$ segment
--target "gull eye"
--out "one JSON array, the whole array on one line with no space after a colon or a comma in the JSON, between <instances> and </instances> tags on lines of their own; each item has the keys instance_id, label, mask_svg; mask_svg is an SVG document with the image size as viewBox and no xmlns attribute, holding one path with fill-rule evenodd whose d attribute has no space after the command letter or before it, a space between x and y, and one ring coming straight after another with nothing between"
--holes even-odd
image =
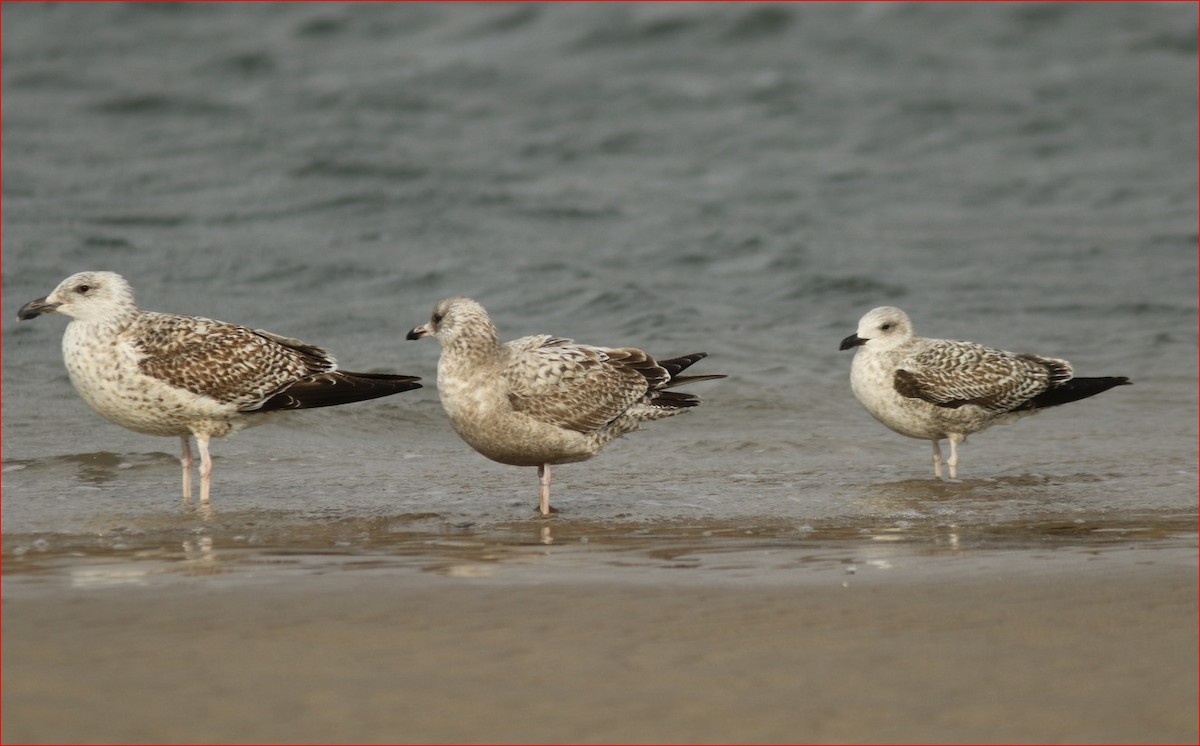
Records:
<instances>
[{"instance_id":1,"label":"gull eye","mask_svg":"<svg viewBox=\"0 0 1200 746\"><path fill-rule=\"evenodd\" d=\"M883 331L887 331L891 329L893 325L893 324L889 322L882 325L880 328Z\"/></svg>"},{"instance_id":2,"label":"gull eye","mask_svg":"<svg viewBox=\"0 0 1200 746\"><path fill-rule=\"evenodd\" d=\"M444 314L438 313L434 313L431 320L436 325L441 323L444 317Z\"/></svg>"},{"instance_id":3,"label":"gull eye","mask_svg":"<svg viewBox=\"0 0 1200 746\"><path fill-rule=\"evenodd\" d=\"M93 288L90 285L84 284L76 286L75 291L81 295L86 294Z\"/></svg>"}]
</instances>

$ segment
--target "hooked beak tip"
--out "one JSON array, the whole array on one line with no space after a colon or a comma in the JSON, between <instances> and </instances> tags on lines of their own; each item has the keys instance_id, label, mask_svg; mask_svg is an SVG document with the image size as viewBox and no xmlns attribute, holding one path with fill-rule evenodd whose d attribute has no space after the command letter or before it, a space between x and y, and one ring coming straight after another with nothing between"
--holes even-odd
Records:
<instances>
[{"instance_id":1,"label":"hooked beak tip","mask_svg":"<svg viewBox=\"0 0 1200 746\"><path fill-rule=\"evenodd\" d=\"M29 302L20 308L17 316L19 321L29 320L44 314L54 312L62 304L47 302L45 297Z\"/></svg>"},{"instance_id":2,"label":"hooked beak tip","mask_svg":"<svg viewBox=\"0 0 1200 746\"><path fill-rule=\"evenodd\" d=\"M842 351L865 344L867 340L857 336L856 334L847 337L842 340L839 346L839 350Z\"/></svg>"}]
</instances>

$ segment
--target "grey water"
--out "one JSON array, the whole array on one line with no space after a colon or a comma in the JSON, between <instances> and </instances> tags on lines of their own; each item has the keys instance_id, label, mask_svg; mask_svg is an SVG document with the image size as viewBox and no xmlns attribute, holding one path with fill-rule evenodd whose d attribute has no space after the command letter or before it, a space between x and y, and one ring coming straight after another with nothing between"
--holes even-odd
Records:
<instances>
[{"instance_id":1,"label":"grey water","mask_svg":"<svg viewBox=\"0 0 1200 746\"><path fill-rule=\"evenodd\" d=\"M182 557L197 535L218 546L389 554L423 547L548 542L547 526L575 537L747 537L799 543L888 534L921 545L1033 546L1113 537L1194 543L1197 476L1197 12L1194 4L591 4L136 4L6 4L3 9L3 521L6 572L43 557L170 547ZM181 504L176 441L133 434L98 418L72 391L59 355L64 318L16 323L16 309L80 269L114 269L129 278L143 308L233 321L326 346L346 369L422 375L426 388L375 402L297 413L216 443L213 509ZM708 351L695 371L729 376L694 386L705 406L623 438L590 462L556 468L552 521L537 520L535 471L490 463L456 439L436 400L436 342L403 340L442 296L471 295L488 307L505 338L546 332L593 344L642 347L659 356ZM880 304L904 307L921 333L1069 359L1079 375L1129 375L1136 384L974 436L963 449L958 484L932 480L929 444L897 436L870 419L848 389L850 354L836 349L864 312Z\"/></svg>"}]
</instances>

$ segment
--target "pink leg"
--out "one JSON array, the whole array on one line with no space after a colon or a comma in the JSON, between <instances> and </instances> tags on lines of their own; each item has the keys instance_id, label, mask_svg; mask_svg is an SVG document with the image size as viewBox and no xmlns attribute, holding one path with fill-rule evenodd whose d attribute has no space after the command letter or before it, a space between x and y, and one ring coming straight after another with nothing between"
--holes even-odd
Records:
<instances>
[{"instance_id":1,"label":"pink leg","mask_svg":"<svg viewBox=\"0 0 1200 746\"><path fill-rule=\"evenodd\" d=\"M206 433L197 433L196 438L201 461L200 468L200 502L206 505L209 501L211 483L212 465L211 457L209 451L209 444L210 436Z\"/></svg>"},{"instance_id":2,"label":"pink leg","mask_svg":"<svg viewBox=\"0 0 1200 746\"><path fill-rule=\"evenodd\" d=\"M951 479L957 479L957 466L959 461L958 452L958 445L966 439L962 436L953 434L948 437L951 452L950 457L947 463L949 468L949 475Z\"/></svg>"},{"instance_id":3,"label":"pink leg","mask_svg":"<svg viewBox=\"0 0 1200 746\"><path fill-rule=\"evenodd\" d=\"M936 478L942 478L942 455L938 440L932 440L933 456L932 455L935 475Z\"/></svg>"},{"instance_id":4,"label":"pink leg","mask_svg":"<svg viewBox=\"0 0 1200 746\"><path fill-rule=\"evenodd\" d=\"M549 463L538 466L539 486L539 511L542 516L546 516L550 515L550 492L551 476Z\"/></svg>"},{"instance_id":5,"label":"pink leg","mask_svg":"<svg viewBox=\"0 0 1200 746\"><path fill-rule=\"evenodd\" d=\"M191 498L191 471L193 464L193 459L192 452L190 448L189 435L185 434L180 436L181 446L182 484L183 501L190 502Z\"/></svg>"}]
</instances>

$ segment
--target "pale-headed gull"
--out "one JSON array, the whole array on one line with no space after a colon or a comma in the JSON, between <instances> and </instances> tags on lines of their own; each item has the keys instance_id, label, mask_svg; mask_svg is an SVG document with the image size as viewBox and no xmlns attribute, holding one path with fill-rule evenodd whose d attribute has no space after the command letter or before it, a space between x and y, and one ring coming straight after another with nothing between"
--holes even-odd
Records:
<instances>
[{"instance_id":1,"label":"pale-headed gull","mask_svg":"<svg viewBox=\"0 0 1200 746\"><path fill-rule=\"evenodd\" d=\"M93 410L112 422L143 434L180 437L184 499L190 499L192 456L188 436L195 436L200 456L200 501L209 502L212 466L208 441L266 421L269 412L336 405L376 398L421 387L416 376L356 373L339 371L335 359L323 349L294 339L206 318L140 311L127 280L114 272L92 271L75 274L62 281L49 295L24 305L17 315L23 321L54 311L71 317L62 339L63 359L75 389Z\"/></svg>"},{"instance_id":2,"label":"pale-headed gull","mask_svg":"<svg viewBox=\"0 0 1200 746\"><path fill-rule=\"evenodd\" d=\"M910 318L896 307L878 307L861 317L856 333L842 340L840 350L857 348L852 364L851 383L855 396L875 419L904 436L932 441L935 477L942 477L940 439L950 441L949 476L957 479L958 447L968 436L995 424L1006 423L1040 410L1090 397L1116 386L1132 383L1125 377L1076 378L1068 361L1036 355L1012 353L966 342L916 337Z\"/></svg>"}]
</instances>

